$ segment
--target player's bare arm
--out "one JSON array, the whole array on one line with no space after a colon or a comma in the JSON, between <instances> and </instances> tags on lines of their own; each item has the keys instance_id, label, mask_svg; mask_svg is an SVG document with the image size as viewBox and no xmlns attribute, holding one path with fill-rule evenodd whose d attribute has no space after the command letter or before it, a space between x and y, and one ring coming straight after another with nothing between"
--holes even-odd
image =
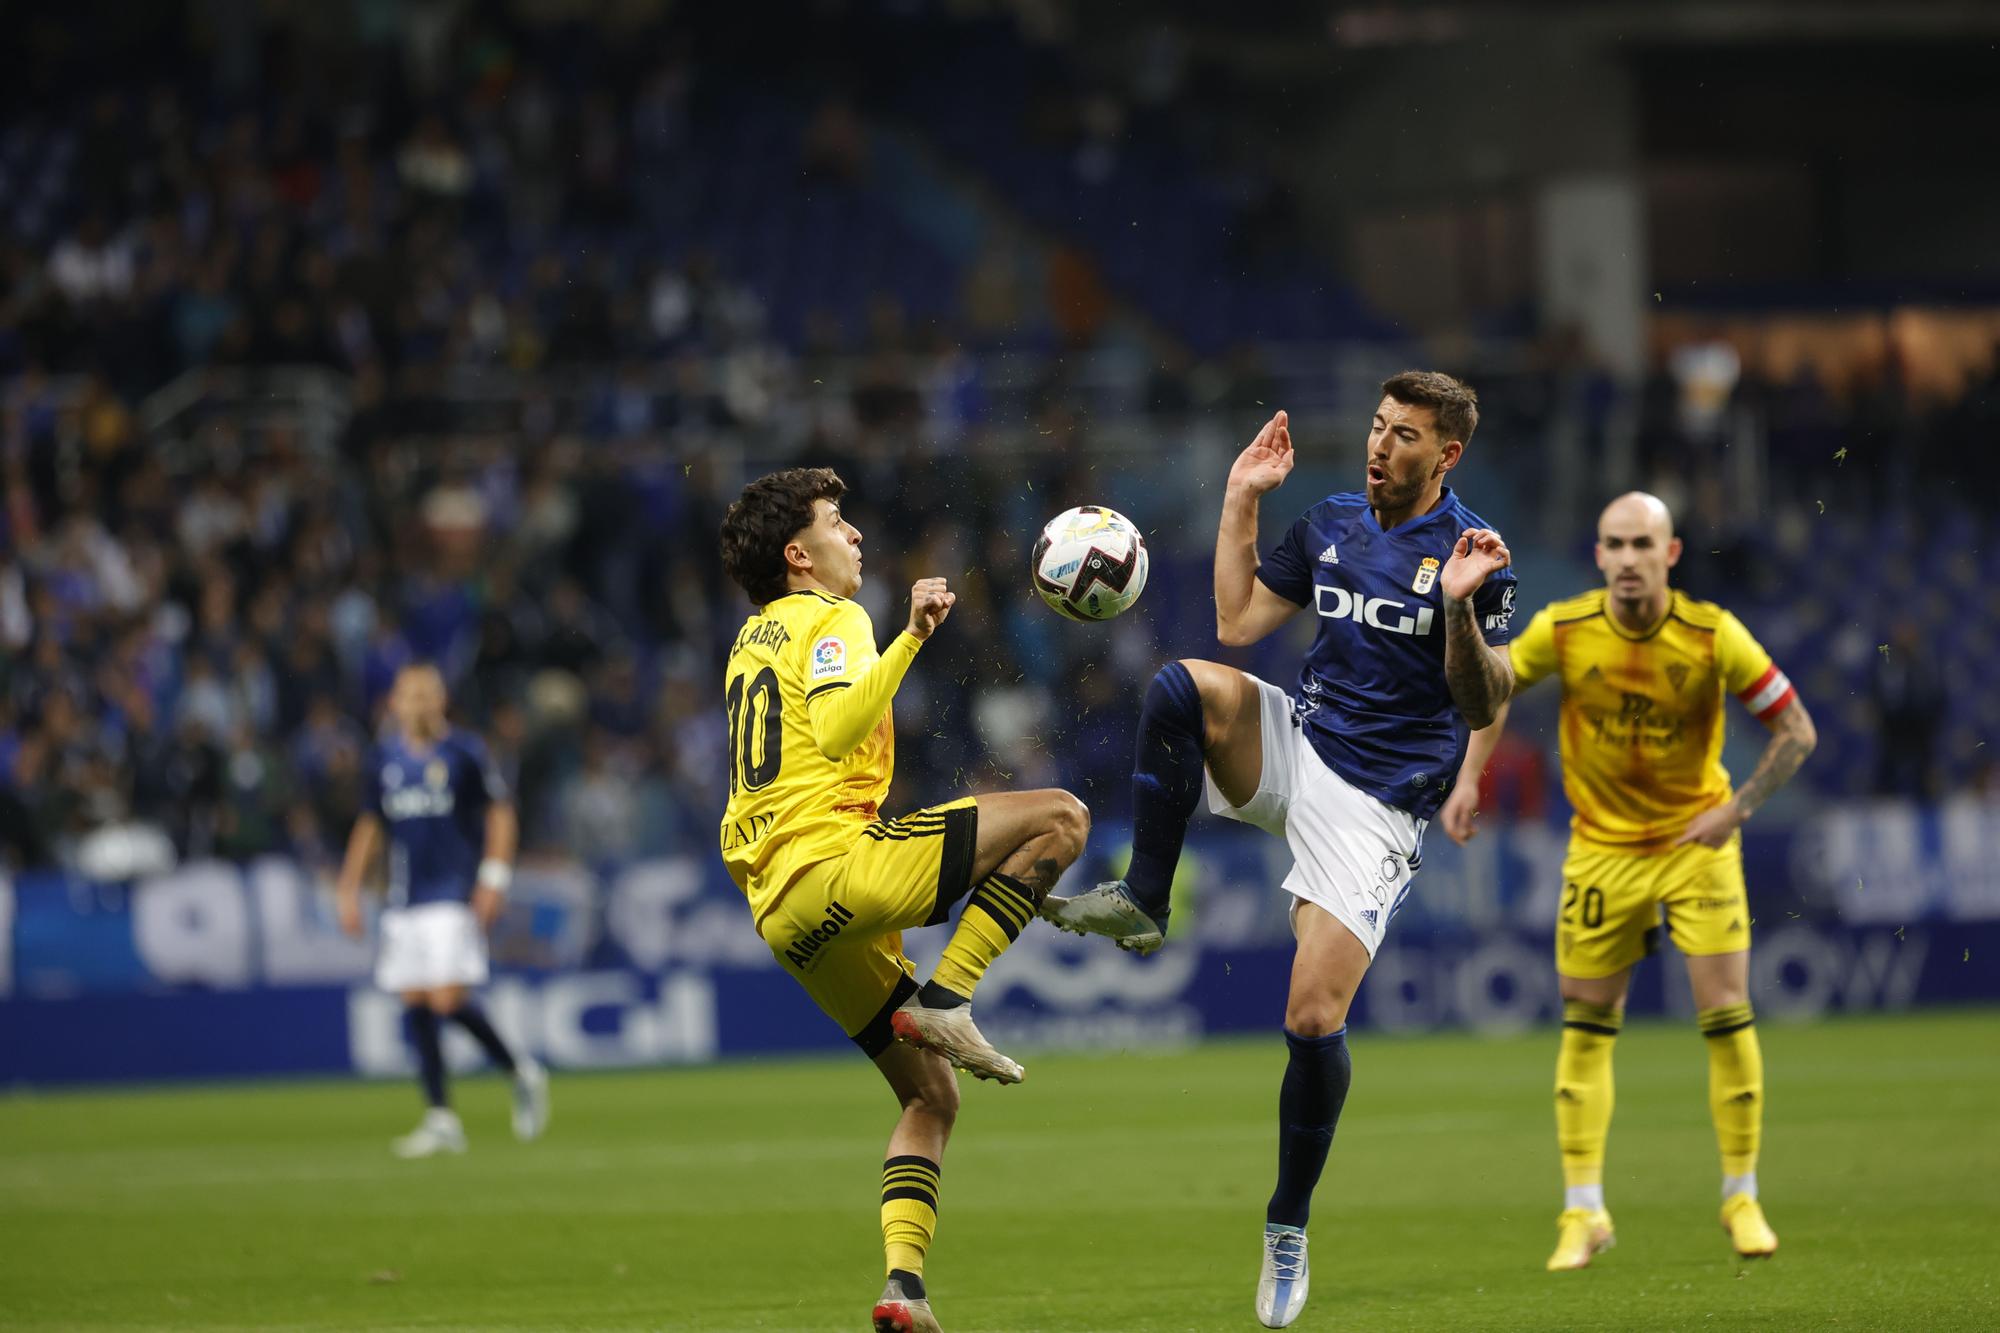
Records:
<instances>
[{"instance_id":1,"label":"player's bare arm","mask_svg":"<svg viewBox=\"0 0 2000 1333\"><path fill-rule=\"evenodd\" d=\"M512 867L518 844L518 817L512 802L493 802L487 809L481 862L472 907L482 928L489 928L504 909L512 877Z\"/></svg>"},{"instance_id":2,"label":"player's bare arm","mask_svg":"<svg viewBox=\"0 0 2000 1333\"><path fill-rule=\"evenodd\" d=\"M1817 746L1816 727L1802 701L1796 698L1766 724L1772 733L1754 771L1730 800L1704 811L1693 819L1676 841L1676 846L1695 842L1717 849L1781 786L1794 775Z\"/></svg>"},{"instance_id":3,"label":"player's bare arm","mask_svg":"<svg viewBox=\"0 0 2000 1333\"><path fill-rule=\"evenodd\" d=\"M1489 530L1474 528L1463 533L1440 574L1446 636L1445 671L1452 700L1473 730L1490 727L1513 692L1514 672L1507 654L1488 645L1479 629L1471 598L1490 575L1510 566L1512 557L1500 535Z\"/></svg>"},{"instance_id":4,"label":"player's bare arm","mask_svg":"<svg viewBox=\"0 0 2000 1333\"><path fill-rule=\"evenodd\" d=\"M1480 779L1503 734L1511 704L1503 701L1491 725L1471 732L1468 738L1467 751L1450 794L1441 808L1438 817L1447 835L1458 845L1465 845L1476 835Z\"/></svg>"},{"instance_id":5,"label":"player's bare arm","mask_svg":"<svg viewBox=\"0 0 2000 1333\"><path fill-rule=\"evenodd\" d=\"M1239 647L1260 641L1302 608L1274 592L1256 577L1259 561L1256 548L1259 506L1262 496L1281 485L1296 463L1286 413L1279 410L1235 460L1228 477L1215 554L1214 583L1218 641Z\"/></svg>"},{"instance_id":6,"label":"player's bare arm","mask_svg":"<svg viewBox=\"0 0 2000 1333\"><path fill-rule=\"evenodd\" d=\"M361 903L361 887L365 873L378 851L382 832L381 820L373 813L362 813L355 821L337 883L337 903L341 928L352 937L361 938L363 934Z\"/></svg>"}]
</instances>

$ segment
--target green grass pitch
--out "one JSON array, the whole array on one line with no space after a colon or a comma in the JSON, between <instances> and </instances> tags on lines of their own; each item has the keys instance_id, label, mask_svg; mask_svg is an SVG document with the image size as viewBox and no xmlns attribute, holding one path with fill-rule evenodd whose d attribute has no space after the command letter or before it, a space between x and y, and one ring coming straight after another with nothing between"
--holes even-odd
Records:
<instances>
[{"instance_id":1,"label":"green grass pitch","mask_svg":"<svg viewBox=\"0 0 2000 1333\"><path fill-rule=\"evenodd\" d=\"M861 1330L880 1281L875 1192L892 1103L873 1071L852 1057L558 1078L550 1137L519 1146L506 1133L504 1087L489 1076L456 1085L474 1150L463 1159L398 1163L386 1143L417 1118L412 1087L341 1082L0 1097L0 1324L12 1329L277 1328ZM1771 1261L1738 1262L1716 1224L1717 1174L1700 1037L1689 1026L1638 1025L1620 1039L1608 1186L1620 1244L1587 1273L1545 1275L1559 1195L1549 1104L1554 1038L1356 1037L1355 1082L1311 1223L1314 1287L1298 1329L1963 1329L2000 1327L2000 1017L1989 1011L1763 1028L1770 1098L1761 1181L1783 1248ZM945 1170L941 1232L927 1272L939 1315L949 1331L1255 1329L1251 1307L1283 1049L1274 1036L1163 1054L1033 1057L1022 1088L971 1084Z\"/></svg>"}]
</instances>

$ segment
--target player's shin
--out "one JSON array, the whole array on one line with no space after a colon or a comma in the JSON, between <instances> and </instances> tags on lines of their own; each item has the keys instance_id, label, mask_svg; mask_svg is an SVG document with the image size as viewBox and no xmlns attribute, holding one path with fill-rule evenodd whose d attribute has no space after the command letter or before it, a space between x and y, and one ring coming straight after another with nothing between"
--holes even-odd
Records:
<instances>
[{"instance_id":1,"label":"player's shin","mask_svg":"<svg viewBox=\"0 0 2000 1333\"><path fill-rule=\"evenodd\" d=\"M1351 1081L1351 1061L1343 1028L1323 1036L1302 1037L1286 1030L1289 1059L1281 1088L1279 1115L1279 1160L1277 1186L1267 1205L1267 1224L1304 1228L1308 1219L1312 1194L1322 1172Z\"/></svg>"},{"instance_id":2,"label":"player's shin","mask_svg":"<svg viewBox=\"0 0 2000 1333\"><path fill-rule=\"evenodd\" d=\"M1696 1017L1706 1040L1710 1074L1710 1105L1721 1155L1725 1199L1739 1193L1757 1197L1756 1168L1760 1146L1764 1090L1763 1064L1751 1005L1744 1003L1701 1010Z\"/></svg>"},{"instance_id":3,"label":"player's shin","mask_svg":"<svg viewBox=\"0 0 2000 1333\"><path fill-rule=\"evenodd\" d=\"M438 1016L426 1004L416 1004L405 1008L406 1031L417 1054L420 1079L429 1108L447 1107L446 1078Z\"/></svg>"},{"instance_id":4,"label":"player's shin","mask_svg":"<svg viewBox=\"0 0 2000 1333\"><path fill-rule=\"evenodd\" d=\"M970 999L981 976L1034 918L1040 902L1027 883L998 870L981 882L967 898L959 923L945 949L933 977L923 990L924 1002L935 1007Z\"/></svg>"},{"instance_id":5,"label":"player's shin","mask_svg":"<svg viewBox=\"0 0 2000 1333\"><path fill-rule=\"evenodd\" d=\"M1169 891L1182 848L1187 825L1197 806L1203 787L1203 712L1198 688L1186 666L1176 660L1158 670L1143 699L1135 751L1132 785L1133 815L1133 854L1125 879L1136 903L1163 925L1170 906Z\"/></svg>"},{"instance_id":6,"label":"player's shin","mask_svg":"<svg viewBox=\"0 0 2000 1333\"><path fill-rule=\"evenodd\" d=\"M1622 1026L1622 1010L1572 999L1564 1004L1561 1048L1558 1057L1555 1097L1557 1131L1564 1176L1566 1208L1604 1209L1602 1174L1614 1097L1612 1056L1615 1040Z\"/></svg>"},{"instance_id":7,"label":"player's shin","mask_svg":"<svg viewBox=\"0 0 2000 1333\"><path fill-rule=\"evenodd\" d=\"M889 1157L884 1164L881 1213L887 1275L901 1280L905 1294L919 1300L926 1296L922 1278L926 1254L935 1232L941 1181L939 1163L919 1155Z\"/></svg>"}]
</instances>

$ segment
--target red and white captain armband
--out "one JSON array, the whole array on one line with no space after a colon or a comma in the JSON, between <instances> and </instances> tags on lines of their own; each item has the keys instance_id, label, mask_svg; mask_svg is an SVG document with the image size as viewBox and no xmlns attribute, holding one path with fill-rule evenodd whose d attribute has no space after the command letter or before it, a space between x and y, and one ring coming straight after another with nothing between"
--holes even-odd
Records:
<instances>
[{"instance_id":1,"label":"red and white captain armband","mask_svg":"<svg viewBox=\"0 0 2000 1333\"><path fill-rule=\"evenodd\" d=\"M1759 720L1768 722L1780 713L1798 696L1788 677L1773 663L1753 684L1738 693L1738 698Z\"/></svg>"},{"instance_id":2,"label":"red and white captain armband","mask_svg":"<svg viewBox=\"0 0 2000 1333\"><path fill-rule=\"evenodd\" d=\"M507 861L494 857L489 857L482 860L478 868L477 883L482 888L491 890L503 896L509 891L513 875L512 867Z\"/></svg>"}]
</instances>

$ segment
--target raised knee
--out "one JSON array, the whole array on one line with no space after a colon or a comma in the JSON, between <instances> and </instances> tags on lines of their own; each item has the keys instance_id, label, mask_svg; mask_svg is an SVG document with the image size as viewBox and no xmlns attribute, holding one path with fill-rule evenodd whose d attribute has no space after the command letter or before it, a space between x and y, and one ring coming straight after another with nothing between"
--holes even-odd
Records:
<instances>
[{"instance_id":1,"label":"raised knee","mask_svg":"<svg viewBox=\"0 0 2000 1333\"><path fill-rule=\"evenodd\" d=\"M1177 669L1190 680L1200 700L1204 702L1217 698L1227 685L1228 673L1235 669L1201 659L1180 659L1161 668L1155 679L1165 679Z\"/></svg>"},{"instance_id":2,"label":"raised knee","mask_svg":"<svg viewBox=\"0 0 2000 1333\"><path fill-rule=\"evenodd\" d=\"M1054 831L1066 845L1069 858L1073 859L1080 854L1086 844L1092 821L1088 807L1075 795L1065 790L1056 789L1053 793L1052 823Z\"/></svg>"}]
</instances>

